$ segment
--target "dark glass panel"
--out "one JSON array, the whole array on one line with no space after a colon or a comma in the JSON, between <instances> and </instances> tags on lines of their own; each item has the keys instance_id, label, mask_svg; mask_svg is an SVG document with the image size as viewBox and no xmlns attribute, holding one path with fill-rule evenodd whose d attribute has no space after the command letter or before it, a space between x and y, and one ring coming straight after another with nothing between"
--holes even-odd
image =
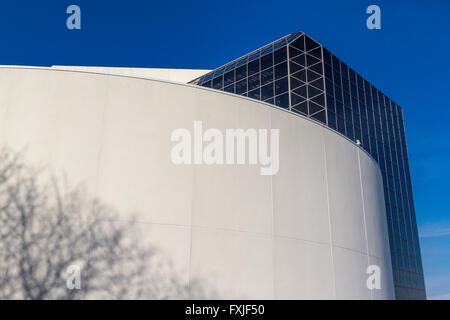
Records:
<instances>
[{"instance_id":1,"label":"dark glass panel","mask_svg":"<svg viewBox=\"0 0 450 320\"><path fill-rule=\"evenodd\" d=\"M335 71L335 69L333 69L333 78L335 85L340 86L341 86L341 75L340 73Z\"/></svg>"},{"instance_id":2,"label":"dark glass panel","mask_svg":"<svg viewBox=\"0 0 450 320\"><path fill-rule=\"evenodd\" d=\"M297 56L301 54L303 52L291 46L289 46L289 57L292 58Z\"/></svg>"},{"instance_id":3,"label":"dark glass panel","mask_svg":"<svg viewBox=\"0 0 450 320\"><path fill-rule=\"evenodd\" d=\"M275 81L275 95L278 95L287 91L288 91L288 79L286 76L285 78Z\"/></svg>"},{"instance_id":4,"label":"dark glass panel","mask_svg":"<svg viewBox=\"0 0 450 320\"><path fill-rule=\"evenodd\" d=\"M231 85L230 85L224 88L224 91L231 93L234 93L234 84L233 84Z\"/></svg>"},{"instance_id":5,"label":"dark glass panel","mask_svg":"<svg viewBox=\"0 0 450 320\"><path fill-rule=\"evenodd\" d=\"M293 77L290 77L290 80L291 90L296 88L302 85L303 85L305 84L301 81Z\"/></svg>"},{"instance_id":6,"label":"dark glass panel","mask_svg":"<svg viewBox=\"0 0 450 320\"><path fill-rule=\"evenodd\" d=\"M249 77L248 80L248 91L249 91L256 88L260 86L260 77L259 73Z\"/></svg>"},{"instance_id":7,"label":"dark glass panel","mask_svg":"<svg viewBox=\"0 0 450 320\"><path fill-rule=\"evenodd\" d=\"M288 93L286 93L279 96L275 97L275 105L276 105L283 108L289 108L289 98Z\"/></svg>"},{"instance_id":8,"label":"dark glass panel","mask_svg":"<svg viewBox=\"0 0 450 320\"><path fill-rule=\"evenodd\" d=\"M331 53L325 48L323 48L323 58L325 63L331 66Z\"/></svg>"},{"instance_id":9,"label":"dark glass panel","mask_svg":"<svg viewBox=\"0 0 450 320\"><path fill-rule=\"evenodd\" d=\"M259 60L255 60L248 63L248 76L249 76L256 73L260 71L259 64Z\"/></svg>"},{"instance_id":10,"label":"dark glass panel","mask_svg":"<svg viewBox=\"0 0 450 320\"><path fill-rule=\"evenodd\" d=\"M245 79L238 82L236 82L236 93L239 94L245 93L247 90L247 80Z\"/></svg>"},{"instance_id":11,"label":"dark glass panel","mask_svg":"<svg viewBox=\"0 0 450 320\"><path fill-rule=\"evenodd\" d=\"M330 111L335 112L335 108L334 104L335 102L334 97L327 94L326 97L327 107Z\"/></svg>"},{"instance_id":12,"label":"dark glass panel","mask_svg":"<svg viewBox=\"0 0 450 320\"><path fill-rule=\"evenodd\" d=\"M353 113L353 119L354 125L360 127L360 119L359 114Z\"/></svg>"},{"instance_id":13,"label":"dark glass panel","mask_svg":"<svg viewBox=\"0 0 450 320\"><path fill-rule=\"evenodd\" d=\"M295 94L296 93L291 93L291 103L292 105L296 105L300 103L305 101L305 98L304 98L300 96Z\"/></svg>"},{"instance_id":14,"label":"dark glass panel","mask_svg":"<svg viewBox=\"0 0 450 320\"><path fill-rule=\"evenodd\" d=\"M327 79L326 78L325 83L326 93L332 95L334 95L334 89L332 81L331 81Z\"/></svg>"},{"instance_id":15,"label":"dark glass panel","mask_svg":"<svg viewBox=\"0 0 450 320\"><path fill-rule=\"evenodd\" d=\"M367 117L367 109L365 105L366 104L361 103L359 104L360 108L360 113L362 118L366 119Z\"/></svg>"},{"instance_id":16,"label":"dark glass panel","mask_svg":"<svg viewBox=\"0 0 450 320\"><path fill-rule=\"evenodd\" d=\"M343 103L344 101L344 106L348 107L349 109L351 106L350 97L348 93L346 92L344 92L344 99Z\"/></svg>"},{"instance_id":17,"label":"dark glass panel","mask_svg":"<svg viewBox=\"0 0 450 320\"><path fill-rule=\"evenodd\" d=\"M267 46L262 49L261 50L261 56L262 56L270 52L270 54L273 50L273 46L272 44L268 46Z\"/></svg>"},{"instance_id":18,"label":"dark glass panel","mask_svg":"<svg viewBox=\"0 0 450 320\"><path fill-rule=\"evenodd\" d=\"M350 82L356 86L356 73L353 69L349 68L349 76Z\"/></svg>"},{"instance_id":19,"label":"dark glass panel","mask_svg":"<svg viewBox=\"0 0 450 320\"><path fill-rule=\"evenodd\" d=\"M248 97L255 99L260 100L260 90L259 88L248 92Z\"/></svg>"},{"instance_id":20,"label":"dark glass panel","mask_svg":"<svg viewBox=\"0 0 450 320\"><path fill-rule=\"evenodd\" d=\"M278 79L287 75L287 63L285 62L280 64L279 64L275 66L274 71L275 69L275 79Z\"/></svg>"},{"instance_id":21,"label":"dark glass panel","mask_svg":"<svg viewBox=\"0 0 450 320\"><path fill-rule=\"evenodd\" d=\"M304 39L305 36L303 35L297 39L289 44L300 50L304 51L305 48Z\"/></svg>"},{"instance_id":22,"label":"dark glass panel","mask_svg":"<svg viewBox=\"0 0 450 320\"><path fill-rule=\"evenodd\" d=\"M287 41L288 43L294 40L302 34L302 32L300 31L296 31L298 32L293 33L287 37Z\"/></svg>"},{"instance_id":23,"label":"dark glass panel","mask_svg":"<svg viewBox=\"0 0 450 320\"><path fill-rule=\"evenodd\" d=\"M313 81L308 84L311 85L315 86L315 87L320 89L323 90L323 78L319 78L319 79Z\"/></svg>"},{"instance_id":24,"label":"dark glass panel","mask_svg":"<svg viewBox=\"0 0 450 320\"><path fill-rule=\"evenodd\" d=\"M373 112L372 110L368 110L367 116L368 120L370 126L373 126L374 124L374 119Z\"/></svg>"},{"instance_id":25,"label":"dark glass panel","mask_svg":"<svg viewBox=\"0 0 450 320\"><path fill-rule=\"evenodd\" d=\"M263 101L269 103L271 104L274 104L274 98L270 98Z\"/></svg>"},{"instance_id":26,"label":"dark glass panel","mask_svg":"<svg viewBox=\"0 0 450 320\"><path fill-rule=\"evenodd\" d=\"M217 77L223 74L225 68L223 67L222 67L218 69L214 72L214 77Z\"/></svg>"},{"instance_id":27,"label":"dark glass panel","mask_svg":"<svg viewBox=\"0 0 450 320\"><path fill-rule=\"evenodd\" d=\"M311 117L325 124L326 124L326 115L325 110L322 111L312 115Z\"/></svg>"},{"instance_id":28,"label":"dark glass panel","mask_svg":"<svg viewBox=\"0 0 450 320\"><path fill-rule=\"evenodd\" d=\"M213 72L212 72L208 73L208 74L204 76L203 81L207 81L212 79L213 75Z\"/></svg>"},{"instance_id":29,"label":"dark glass panel","mask_svg":"<svg viewBox=\"0 0 450 320\"><path fill-rule=\"evenodd\" d=\"M273 83L271 83L266 85L262 87L261 88L261 98L262 100L266 100L274 96L274 92Z\"/></svg>"},{"instance_id":30,"label":"dark glass panel","mask_svg":"<svg viewBox=\"0 0 450 320\"><path fill-rule=\"evenodd\" d=\"M308 68L319 73L320 74L324 73L323 72L322 65L322 63L317 63L317 64L311 67Z\"/></svg>"},{"instance_id":31,"label":"dark glass panel","mask_svg":"<svg viewBox=\"0 0 450 320\"><path fill-rule=\"evenodd\" d=\"M338 70L339 70L340 73L340 61L337 57L332 54L332 65L333 69Z\"/></svg>"},{"instance_id":32,"label":"dark glass panel","mask_svg":"<svg viewBox=\"0 0 450 320\"><path fill-rule=\"evenodd\" d=\"M297 64L291 61L290 64L290 73L294 73L298 71L303 69L304 67Z\"/></svg>"},{"instance_id":33,"label":"dark glass panel","mask_svg":"<svg viewBox=\"0 0 450 320\"><path fill-rule=\"evenodd\" d=\"M319 46L319 44L315 41L310 38L311 37L305 36L305 45L306 51L308 51L313 49Z\"/></svg>"},{"instance_id":34,"label":"dark glass panel","mask_svg":"<svg viewBox=\"0 0 450 320\"><path fill-rule=\"evenodd\" d=\"M290 60L302 66L306 66L305 58L305 54L303 54L294 58L290 58Z\"/></svg>"},{"instance_id":35,"label":"dark glass panel","mask_svg":"<svg viewBox=\"0 0 450 320\"><path fill-rule=\"evenodd\" d=\"M342 133L340 134L345 134L345 123L344 119L338 116L337 117L337 128L338 132Z\"/></svg>"},{"instance_id":36,"label":"dark glass panel","mask_svg":"<svg viewBox=\"0 0 450 320\"><path fill-rule=\"evenodd\" d=\"M334 88L335 96L336 100L343 102L342 101L342 89L338 86L335 85Z\"/></svg>"},{"instance_id":37,"label":"dark glass panel","mask_svg":"<svg viewBox=\"0 0 450 320\"><path fill-rule=\"evenodd\" d=\"M303 86L298 88L292 91L295 92L297 94L302 96L306 98L307 96L307 86L305 85Z\"/></svg>"},{"instance_id":38,"label":"dark glass panel","mask_svg":"<svg viewBox=\"0 0 450 320\"><path fill-rule=\"evenodd\" d=\"M308 82L310 82L317 79L317 78L321 77L321 75L310 70L307 70L307 76Z\"/></svg>"},{"instance_id":39,"label":"dark glass panel","mask_svg":"<svg viewBox=\"0 0 450 320\"><path fill-rule=\"evenodd\" d=\"M323 107L318 105L311 101L309 101L309 114L313 114L321 110L323 110Z\"/></svg>"},{"instance_id":40,"label":"dark glass panel","mask_svg":"<svg viewBox=\"0 0 450 320\"><path fill-rule=\"evenodd\" d=\"M351 123L346 121L346 131L347 137L351 139L352 141L354 138L353 127Z\"/></svg>"},{"instance_id":41,"label":"dark glass panel","mask_svg":"<svg viewBox=\"0 0 450 320\"><path fill-rule=\"evenodd\" d=\"M315 49L310 51L309 54L310 54L315 57L321 59L322 57L322 55L321 48L319 47Z\"/></svg>"},{"instance_id":42,"label":"dark glass panel","mask_svg":"<svg viewBox=\"0 0 450 320\"><path fill-rule=\"evenodd\" d=\"M226 72L235 68L235 64L237 63L234 62L232 63L231 63L225 66L225 72Z\"/></svg>"},{"instance_id":43,"label":"dark glass panel","mask_svg":"<svg viewBox=\"0 0 450 320\"><path fill-rule=\"evenodd\" d=\"M308 98L310 98L315 96L321 93L322 93L322 91L318 89L315 88L315 87L308 85Z\"/></svg>"},{"instance_id":44,"label":"dark glass panel","mask_svg":"<svg viewBox=\"0 0 450 320\"><path fill-rule=\"evenodd\" d=\"M356 74L357 86L362 89L364 88L364 79L358 74Z\"/></svg>"},{"instance_id":45,"label":"dark glass panel","mask_svg":"<svg viewBox=\"0 0 450 320\"><path fill-rule=\"evenodd\" d=\"M266 70L265 70L261 72L261 85L268 84L266 83L273 82L273 68L271 68Z\"/></svg>"},{"instance_id":46,"label":"dark glass panel","mask_svg":"<svg viewBox=\"0 0 450 320\"><path fill-rule=\"evenodd\" d=\"M258 52L253 53L248 56L248 60L249 62L254 60L260 57L260 51L256 51Z\"/></svg>"},{"instance_id":47,"label":"dark glass panel","mask_svg":"<svg viewBox=\"0 0 450 320\"><path fill-rule=\"evenodd\" d=\"M347 71L342 70L342 81L344 84L342 85L345 85L345 90L350 91L348 88L349 88L350 84L350 80L348 79L348 75ZM344 65L343 63L342 65Z\"/></svg>"},{"instance_id":48,"label":"dark glass panel","mask_svg":"<svg viewBox=\"0 0 450 320\"><path fill-rule=\"evenodd\" d=\"M335 114L328 109L327 111L328 121L328 126L331 128L336 130L336 118Z\"/></svg>"},{"instance_id":49,"label":"dark glass panel","mask_svg":"<svg viewBox=\"0 0 450 320\"><path fill-rule=\"evenodd\" d=\"M319 62L320 62L320 60L308 54L306 54L306 62L308 66L314 65L315 64Z\"/></svg>"},{"instance_id":50,"label":"dark glass panel","mask_svg":"<svg viewBox=\"0 0 450 320\"><path fill-rule=\"evenodd\" d=\"M247 66L245 65L236 69L236 81L238 81L244 79L247 75Z\"/></svg>"},{"instance_id":51,"label":"dark glass panel","mask_svg":"<svg viewBox=\"0 0 450 320\"><path fill-rule=\"evenodd\" d=\"M240 59L236 62L236 67L238 67L243 65L247 63L247 57L244 57Z\"/></svg>"},{"instance_id":52,"label":"dark glass panel","mask_svg":"<svg viewBox=\"0 0 450 320\"><path fill-rule=\"evenodd\" d=\"M278 49L274 52L274 64L278 64L279 63L287 60L286 46L282 48Z\"/></svg>"},{"instance_id":53,"label":"dark glass panel","mask_svg":"<svg viewBox=\"0 0 450 320\"><path fill-rule=\"evenodd\" d=\"M261 58L261 70L267 69L268 68L272 66L273 66L273 54L271 53L266 55L262 57Z\"/></svg>"},{"instance_id":54,"label":"dark glass panel","mask_svg":"<svg viewBox=\"0 0 450 320\"><path fill-rule=\"evenodd\" d=\"M304 81L302 82L306 82L306 70L302 70L300 71L295 73L291 73L291 75L298 79Z\"/></svg>"},{"instance_id":55,"label":"dark glass panel","mask_svg":"<svg viewBox=\"0 0 450 320\"><path fill-rule=\"evenodd\" d=\"M286 39L282 39L280 40L275 43L274 44L274 50L284 46L286 45Z\"/></svg>"},{"instance_id":56,"label":"dark glass panel","mask_svg":"<svg viewBox=\"0 0 450 320\"><path fill-rule=\"evenodd\" d=\"M336 113L339 117L343 118L344 116L344 109L342 103L341 103L337 101L336 104Z\"/></svg>"},{"instance_id":57,"label":"dark glass panel","mask_svg":"<svg viewBox=\"0 0 450 320\"><path fill-rule=\"evenodd\" d=\"M205 87L211 88L212 86L212 81L208 81L204 83L203 82L202 86Z\"/></svg>"},{"instance_id":58,"label":"dark glass panel","mask_svg":"<svg viewBox=\"0 0 450 320\"><path fill-rule=\"evenodd\" d=\"M345 64L341 62L341 67L342 77L348 80L348 66Z\"/></svg>"},{"instance_id":59,"label":"dark glass panel","mask_svg":"<svg viewBox=\"0 0 450 320\"><path fill-rule=\"evenodd\" d=\"M216 89L221 89L223 85L223 77L221 76L218 77L213 79L213 88Z\"/></svg>"},{"instance_id":60,"label":"dark glass panel","mask_svg":"<svg viewBox=\"0 0 450 320\"><path fill-rule=\"evenodd\" d=\"M324 95L323 93L311 99L311 101L312 101L318 104L319 105L326 107L325 106L325 102Z\"/></svg>"},{"instance_id":61,"label":"dark glass panel","mask_svg":"<svg viewBox=\"0 0 450 320\"><path fill-rule=\"evenodd\" d=\"M308 114L308 108L306 100L305 102L300 103L294 106L292 111L306 115Z\"/></svg>"},{"instance_id":62,"label":"dark glass panel","mask_svg":"<svg viewBox=\"0 0 450 320\"><path fill-rule=\"evenodd\" d=\"M356 98L357 96L357 90L355 85L351 83L350 87L351 91L352 92L350 92L352 96Z\"/></svg>"},{"instance_id":63,"label":"dark glass panel","mask_svg":"<svg viewBox=\"0 0 450 320\"><path fill-rule=\"evenodd\" d=\"M368 146L370 141L369 140L369 136L363 132L362 137L362 142L365 150L368 150Z\"/></svg>"},{"instance_id":64,"label":"dark glass panel","mask_svg":"<svg viewBox=\"0 0 450 320\"><path fill-rule=\"evenodd\" d=\"M234 70L230 71L224 74L224 86L226 86L232 83L234 83L235 79L234 78Z\"/></svg>"}]
</instances>

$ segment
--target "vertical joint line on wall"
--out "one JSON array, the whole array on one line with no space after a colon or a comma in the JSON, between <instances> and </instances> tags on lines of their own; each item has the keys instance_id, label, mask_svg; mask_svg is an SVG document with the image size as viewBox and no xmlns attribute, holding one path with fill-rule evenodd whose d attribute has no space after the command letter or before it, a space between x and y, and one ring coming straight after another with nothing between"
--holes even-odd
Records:
<instances>
[{"instance_id":1,"label":"vertical joint line on wall","mask_svg":"<svg viewBox=\"0 0 450 320\"><path fill-rule=\"evenodd\" d=\"M191 294L191 281L192 259L192 249L193 227L193 220L194 204L195 196L194 198L195 178L195 165L191 164L192 168L192 183L191 204L190 220L189 235L189 255L188 276L187 293L186 299L192 299Z\"/></svg>"},{"instance_id":2,"label":"vertical joint line on wall","mask_svg":"<svg viewBox=\"0 0 450 320\"><path fill-rule=\"evenodd\" d=\"M270 185L271 207L271 219L272 247L272 285L273 299L276 299L276 288L275 273L276 275L275 268L276 268L275 261L275 237L274 216L274 206L273 185L273 179L274 175L270 175ZM272 128L272 113L270 110L269 115L269 132L270 132Z\"/></svg>"},{"instance_id":3,"label":"vertical joint line on wall","mask_svg":"<svg viewBox=\"0 0 450 320\"><path fill-rule=\"evenodd\" d=\"M361 194L362 203L362 207L364 226L364 230L366 246L367 259L368 267L370 264L370 258L368 242L368 232L366 220L365 203L364 198L365 200L364 193L362 179L361 163L360 156L360 152L361 152L359 148L357 148L358 162L358 167L360 184ZM370 291L371 297L372 300L373 298L373 290Z\"/></svg>"},{"instance_id":4,"label":"vertical joint line on wall","mask_svg":"<svg viewBox=\"0 0 450 320\"><path fill-rule=\"evenodd\" d=\"M327 160L327 156L325 138L325 136L322 132L324 139L323 143L324 153L325 177L326 190L327 202L327 208L328 216L329 230L330 252L331 260L332 278L333 290L334 298L337 299L336 292L336 286L334 265L333 244L332 238L331 223L331 216L330 207L329 192L328 177Z\"/></svg>"},{"instance_id":5,"label":"vertical joint line on wall","mask_svg":"<svg viewBox=\"0 0 450 320\"><path fill-rule=\"evenodd\" d=\"M99 146L97 158L97 164L95 182L95 196L98 197L99 193L99 185L100 173L101 161L103 149L103 141L105 132L106 120L105 121L106 116L108 101L108 92L109 82L110 77L107 77L106 80L105 95L105 99L102 114L101 125L99 137ZM97 208L96 203L97 202L93 201L92 206L93 214L96 220L97 216ZM91 252L89 251L87 255L87 263L89 269L89 263ZM88 290L84 290L84 300L86 297ZM89 286L89 283L86 285Z\"/></svg>"}]
</instances>

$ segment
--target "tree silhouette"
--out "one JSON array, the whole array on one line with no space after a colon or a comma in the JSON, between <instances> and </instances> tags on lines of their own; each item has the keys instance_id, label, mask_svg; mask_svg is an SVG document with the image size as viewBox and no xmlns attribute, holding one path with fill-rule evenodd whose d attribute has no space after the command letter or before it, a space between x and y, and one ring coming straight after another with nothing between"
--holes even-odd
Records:
<instances>
[{"instance_id":1,"label":"tree silhouette","mask_svg":"<svg viewBox=\"0 0 450 320\"><path fill-rule=\"evenodd\" d=\"M156 258L157 249L153 246L145 245L135 237L135 222L118 222L116 211L90 195L80 186L71 189L66 182L62 183L44 172L24 163L23 152L15 153L4 147L0 151L0 299L154 299L185 298L189 292L189 297L201 298L213 296L212 291L208 292L198 279L193 281L187 286L168 261ZM67 273L71 266L79 269L81 289L73 288L72 274Z\"/></svg>"}]
</instances>

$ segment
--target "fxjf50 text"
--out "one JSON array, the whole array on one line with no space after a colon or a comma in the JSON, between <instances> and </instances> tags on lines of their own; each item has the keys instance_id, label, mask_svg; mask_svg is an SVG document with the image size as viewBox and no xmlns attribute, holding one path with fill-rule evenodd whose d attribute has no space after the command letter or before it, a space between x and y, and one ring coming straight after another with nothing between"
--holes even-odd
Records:
<instances>
[{"instance_id":1,"label":"fxjf50 text","mask_svg":"<svg viewBox=\"0 0 450 320\"><path fill-rule=\"evenodd\" d=\"M264 314L264 305L235 305L231 304L229 308L230 315L246 316L247 315L260 315Z\"/></svg>"}]
</instances>

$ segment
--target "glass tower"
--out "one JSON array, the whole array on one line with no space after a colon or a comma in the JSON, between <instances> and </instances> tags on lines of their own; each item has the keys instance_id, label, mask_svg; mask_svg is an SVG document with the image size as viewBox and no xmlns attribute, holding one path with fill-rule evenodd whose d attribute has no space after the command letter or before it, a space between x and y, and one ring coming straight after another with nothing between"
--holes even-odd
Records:
<instances>
[{"instance_id":1,"label":"glass tower","mask_svg":"<svg viewBox=\"0 0 450 320\"><path fill-rule=\"evenodd\" d=\"M396 299L426 299L422 265L408 159L402 109L393 101L321 45L302 32L298 31L246 55L198 78L190 82L197 85L224 91L263 101L313 119L339 132L360 145L364 149L378 162L383 176L389 239Z\"/></svg>"}]
</instances>

